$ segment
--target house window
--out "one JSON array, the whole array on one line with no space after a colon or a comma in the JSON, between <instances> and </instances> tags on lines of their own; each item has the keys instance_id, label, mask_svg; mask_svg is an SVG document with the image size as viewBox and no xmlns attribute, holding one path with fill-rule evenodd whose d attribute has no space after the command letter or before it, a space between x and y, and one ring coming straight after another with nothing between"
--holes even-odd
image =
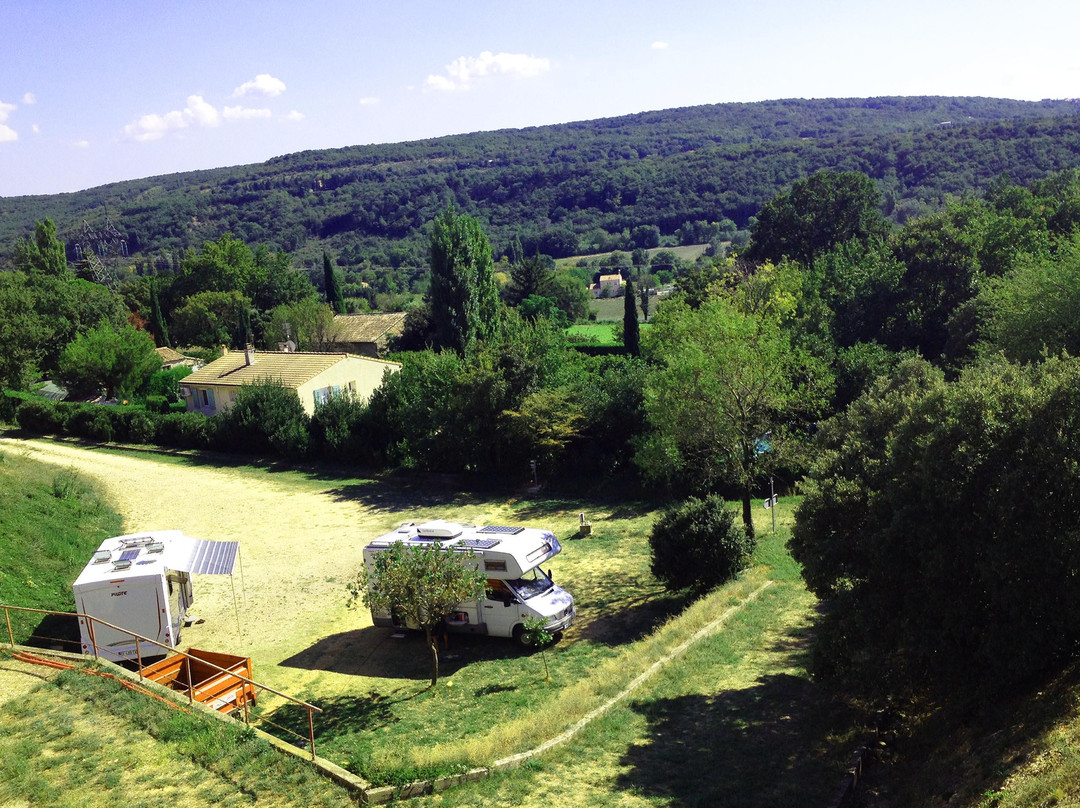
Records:
<instances>
[{"instance_id":1,"label":"house window","mask_svg":"<svg viewBox=\"0 0 1080 808\"><path fill-rule=\"evenodd\" d=\"M202 406L209 406L209 400L207 390L203 389L198 391L201 398Z\"/></svg>"}]
</instances>

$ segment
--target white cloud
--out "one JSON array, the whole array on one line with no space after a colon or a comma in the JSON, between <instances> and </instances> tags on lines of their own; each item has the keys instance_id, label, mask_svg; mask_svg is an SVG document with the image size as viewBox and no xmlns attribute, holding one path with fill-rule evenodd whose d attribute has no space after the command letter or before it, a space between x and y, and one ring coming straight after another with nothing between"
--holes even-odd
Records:
<instances>
[{"instance_id":1,"label":"white cloud","mask_svg":"<svg viewBox=\"0 0 1080 808\"><path fill-rule=\"evenodd\" d=\"M443 91L468 90L474 78L500 74L528 78L535 77L550 70L550 59L523 54L493 53L486 50L477 57L463 56L446 66L446 75L429 75L424 84L424 91Z\"/></svg>"},{"instance_id":2,"label":"white cloud","mask_svg":"<svg viewBox=\"0 0 1080 808\"><path fill-rule=\"evenodd\" d=\"M211 127L216 126L220 123L219 114L215 108L198 95L190 95L187 100L187 106L184 111L185 116L190 116L198 125Z\"/></svg>"},{"instance_id":3,"label":"white cloud","mask_svg":"<svg viewBox=\"0 0 1080 808\"><path fill-rule=\"evenodd\" d=\"M26 92L22 98L22 103L25 105L32 105L36 103L36 98L33 92Z\"/></svg>"},{"instance_id":4,"label":"white cloud","mask_svg":"<svg viewBox=\"0 0 1080 808\"><path fill-rule=\"evenodd\" d=\"M250 94L262 95L269 97L277 97L286 91L286 85L279 79L264 73L256 76L253 80L246 82L235 89L232 95L235 99Z\"/></svg>"},{"instance_id":5,"label":"white cloud","mask_svg":"<svg viewBox=\"0 0 1080 808\"><path fill-rule=\"evenodd\" d=\"M39 134L40 132L40 128L38 124L33 124L31 128L33 133L35 134Z\"/></svg>"},{"instance_id":6,"label":"white cloud","mask_svg":"<svg viewBox=\"0 0 1080 808\"><path fill-rule=\"evenodd\" d=\"M70 145L74 148L82 149L86 149L90 147L90 142L84 139L82 140L73 141Z\"/></svg>"},{"instance_id":7,"label":"white cloud","mask_svg":"<svg viewBox=\"0 0 1080 808\"><path fill-rule=\"evenodd\" d=\"M304 114L296 110L291 110L286 117L289 121L299 121L305 118Z\"/></svg>"},{"instance_id":8,"label":"white cloud","mask_svg":"<svg viewBox=\"0 0 1080 808\"><path fill-rule=\"evenodd\" d=\"M381 99L377 97L363 97L358 100L358 104L362 106L373 105L381 103Z\"/></svg>"},{"instance_id":9,"label":"white cloud","mask_svg":"<svg viewBox=\"0 0 1080 808\"><path fill-rule=\"evenodd\" d=\"M665 50L669 48L669 43L662 41L657 41L652 43L651 48L654 50Z\"/></svg>"},{"instance_id":10,"label":"white cloud","mask_svg":"<svg viewBox=\"0 0 1080 808\"><path fill-rule=\"evenodd\" d=\"M223 111L223 115L226 120L243 120L256 119L260 118L265 119L271 117L271 110L264 108L247 108L240 106L236 106L232 107L226 106Z\"/></svg>"},{"instance_id":11,"label":"white cloud","mask_svg":"<svg viewBox=\"0 0 1080 808\"><path fill-rule=\"evenodd\" d=\"M142 142L160 139L168 131L186 128L193 123L206 127L216 127L220 122L220 116L217 110L199 95L190 95L187 100L187 105L183 111L171 111L163 115L154 113L141 116L134 122L125 126L124 131L129 138Z\"/></svg>"},{"instance_id":12,"label":"white cloud","mask_svg":"<svg viewBox=\"0 0 1080 808\"><path fill-rule=\"evenodd\" d=\"M7 103L0 101L0 142L8 142L17 140L18 136L17 132L4 124L10 114L17 108L16 105Z\"/></svg>"}]
</instances>

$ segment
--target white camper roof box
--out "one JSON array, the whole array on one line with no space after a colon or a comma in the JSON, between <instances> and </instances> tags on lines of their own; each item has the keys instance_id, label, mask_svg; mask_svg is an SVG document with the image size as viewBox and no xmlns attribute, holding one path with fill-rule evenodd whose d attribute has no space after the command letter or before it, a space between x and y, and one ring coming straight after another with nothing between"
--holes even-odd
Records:
<instances>
[{"instance_id":1,"label":"white camper roof box","mask_svg":"<svg viewBox=\"0 0 1080 808\"><path fill-rule=\"evenodd\" d=\"M423 522L417 526L417 537L423 539L429 538L443 540L451 539L459 537L463 531L463 527L461 524L440 519Z\"/></svg>"}]
</instances>

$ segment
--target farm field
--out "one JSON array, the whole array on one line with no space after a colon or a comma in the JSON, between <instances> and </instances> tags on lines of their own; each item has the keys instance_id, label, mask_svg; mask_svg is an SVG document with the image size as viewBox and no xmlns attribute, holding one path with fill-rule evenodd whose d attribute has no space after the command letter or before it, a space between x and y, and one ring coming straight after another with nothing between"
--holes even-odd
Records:
<instances>
[{"instance_id":1,"label":"farm field","mask_svg":"<svg viewBox=\"0 0 1080 808\"><path fill-rule=\"evenodd\" d=\"M708 244L651 248L645 250L650 258L658 252L670 252L676 255L682 261L692 263L708 249ZM586 259L601 262L612 255L611 252L586 255L572 256L555 260L557 269L575 266L581 261ZM629 257L630 251L622 251Z\"/></svg>"},{"instance_id":2,"label":"farm field","mask_svg":"<svg viewBox=\"0 0 1080 808\"><path fill-rule=\"evenodd\" d=\"M646 506L546 499L490 498L306 472L214 464L210 461L81 448L59 442L1 440L0 451L26 454L94 478L124 520L124 531L178 526L198 538L240 539L244 582L236 581L239 611L235 613L228 579L196 578L194 614L206 621L184 630L183 644L253 657L256 679L325 708L316 727L319 754L362 774L388 783L438 773L530 748L552 736L608 697L709 619L742 602L765 582L773 584L726 623L567 744L513 773L427 799L434 805L506 803L539 805L554 797L579 804L666 805L672 789L761 795L745 804L770 805L783 794L828 794L836 785L835 764L849 753L849 737L832 734L838 714L829 700L816 694L806 675L803 644L814 605L784 549L789 511L784 509L779 534L770 538L762 509L762 541L753 571L694 605L666 594L649 576L646 535L656 515ZM363 544L403 521L441 517L465 522L544 524L564 539L574 535L582 510L592 519L594 536L564 542L564 552L551 563L553 576L576 596L580 618L561 643L545 652L552 676L545 681L543 659L495 639L452 637L444 654L440 686L427 690L428 660L419 638L392 639L388 630L372 628L367 613L345 610L345 581L358 568ZM666 758L686 754L695 763L674 782ZM265 701L259 709L285 725L300 717ZM775 771L779 754L789 774L760 785L762 774ZM762 700L783 706L784 717L773 716ZM778 744L779 720L788 744Z\"/></svg>"}]
</instances>

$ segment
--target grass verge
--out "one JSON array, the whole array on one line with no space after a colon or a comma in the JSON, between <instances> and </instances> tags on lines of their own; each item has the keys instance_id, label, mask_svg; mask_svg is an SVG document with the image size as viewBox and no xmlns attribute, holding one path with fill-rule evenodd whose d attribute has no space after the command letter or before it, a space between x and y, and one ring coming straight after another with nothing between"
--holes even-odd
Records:
<instances>
[{"instance_id":1,"label":"grass verge","mask_svg":"<svg viewBox=\"0 0 1080 808\"><path fill-rule=\"evenodd\" d=\"M56 806L110 806L118 804L171 806L215 804L219 806L266 805L352 806L349 793L318 774L307 762L278 752L251 731L200 714L181 712L125 689L116 682L67 670L50 683L44 683L0 707L0 804L46 804Z\"/></svg>"},{"instance_id":2,"label":"grass verge","mask_svg":"<svg viewBox=\"0 0 1080 808\"><path fill-rule=\"evenodd\" d=\"M2 452L0 458L0 604L61 611L74 611L71 583L103 539L120 532L121 518L104 504L92 483L72 470L41 463L11 452ZM17 641L24 638L39 622L39 617L12 612L12 626Z\"/></svg>"}]
</instances>

